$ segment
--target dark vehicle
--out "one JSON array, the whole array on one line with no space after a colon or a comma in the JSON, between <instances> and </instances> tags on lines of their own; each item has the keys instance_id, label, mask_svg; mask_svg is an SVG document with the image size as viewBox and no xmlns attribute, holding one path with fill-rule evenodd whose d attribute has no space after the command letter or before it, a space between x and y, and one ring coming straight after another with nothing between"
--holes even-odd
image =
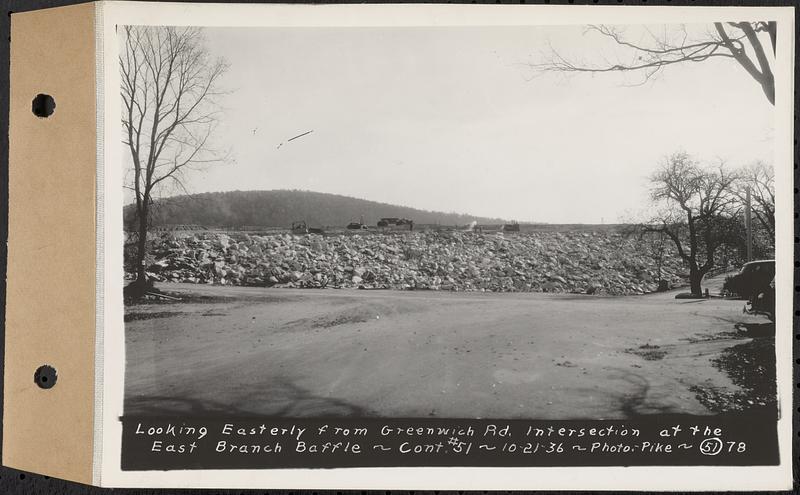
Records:
<instances>
[{"instance_id":1,"label":"dark vehicle","mask_svg":"<svg viewBox=\"0 0 800 495\"><path fill-rule=\"evenodd\" d=\"M350 230L366 230L369 228L365 224L357 222L352 222L348 224L346 228Z\"/></svg>"},{"instance_id":2,"label":"dark vehicle","mask_svg":"<svg viewBox=\"0 0 800 495\"><path fill-rule=\"evenodd\" d=\"M749 307L745 305L745 311L754 314L765 314L771 321L775 322L775 282L773 278L769 285L760 293L755 298L755 300L749 301Z\"/></svg>"},{"instance_id":3,"label":"dark vehicle","mask_svg":"<svg viewBox=\"0 0 800 495\"><path fill-rule=\"evenodd\" d=\"M378 221L377 226L383 228L390 228L398 230L413 230L413 220L403 218L389 217L385 217L387 218L382 218Z\"/></svg>"},{"instance_id":4,"label":"dark vehicle","mask_svg":"<svg viewBox=\"0 0 800 495\"><path fill-rule=\"evenodd\" d=\"M775 260L761 260L747 263L743 266L740 272L726 281L725 289L730 293L734 293L747 300L743 311L752 314L764 314L774 321L775 301L775 288L774 284L775 270Z\"/></svg>"},{"instance_id":5,"label":"dark vehicle","mask_svg":"<svg viewBox=\"0 0 800 495\"><path fill-rule=\"evenodd\" d=\"M300 221L298 222L293 222L291 228L292 233L297 234L306 234L308 233L308 229L305 221Z\"/></svg>"},{"instance_id":6,"label":"dark vehicle","mask_svg":"<svg viewBox=\"0 0 800 495\"><path fill-rule=\"evenodd\" d=\"M296 222L293 222L291 228L292 233L300 235L312 233L313 234L324 234L324 230L321 228L308 228L305 221L300 221Z\"/></svg>"},{"instance_id":7,"label":"dark vehicle","mask_svg":"<svg viewBox=\"0 0 800 495\"><path fill-rule=\"evenodd\" d=\"M514 222L510 224L504 224L503 227L503 231L508 232L518 232L520 231L520 227L519 223L515 222Z\"/></svg>"},{"instance_id":8,"label":"dark vehicle","mask_svg":"<svg viewBox=\"0 0 800 495\"><path fill-rule=\"evenodd\" d=\"M395 217L390 217L386 218L382 218L378 221L377 226L380 227L387 227L391 225L397 225L400 219Z\"/></svg>"}]
</instances>

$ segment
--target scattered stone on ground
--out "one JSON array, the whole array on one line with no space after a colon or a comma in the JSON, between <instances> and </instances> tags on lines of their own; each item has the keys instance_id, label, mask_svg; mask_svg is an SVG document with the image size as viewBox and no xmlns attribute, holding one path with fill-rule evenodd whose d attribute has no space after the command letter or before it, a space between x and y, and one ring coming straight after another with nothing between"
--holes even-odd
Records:
<instances>
[{"instance_id":1,"label":"scattered stone on ground","mask_svg":"<svg viewBox=\"0 0 800 495\"><path fill-rule=\"evenodd\" d=\"M694 386L690 388L700 402L713 412L758 410L777 411L777 401L775 355L775 339L767 337L757 337L745 343L728 348L712 360L713 365L727 374L739 389L731 391L713 387Z\"/></svg>"},{"instance_id":2,"label":"scattered stone on ground","mask_svg":"<svg viewBox=\"0 0 800 495\"><path fill-rule=\"evenodd\" d=\"M356 234L321 235L252 235L244 233L197 233L175 232L160 234L149 240L148 273L155 281L211 284L297 288L423 289L455 291L542 292L612 295L642 294L657 291L662 279L670 288L685 285L687 273L680 258L666 245L659 274L657 248L648 242L618 233L559 232L493 233L427 231L362 235Z\"/></svg>"}]
</instances>

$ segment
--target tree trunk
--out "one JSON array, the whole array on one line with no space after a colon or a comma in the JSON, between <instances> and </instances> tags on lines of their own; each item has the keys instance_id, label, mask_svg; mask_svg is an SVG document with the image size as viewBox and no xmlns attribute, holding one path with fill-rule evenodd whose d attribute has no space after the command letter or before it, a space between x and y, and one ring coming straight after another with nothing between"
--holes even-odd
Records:
<instances>
[{"instance_id":1,"label":"tree trunk","mask_svg":"<svg viewBox=\"0 0 800 495\"><path fill-rule=\"evenodd\" d=\"M698 267L691 265L690 268L690 287L692 295L701 296L702 294L702 289L701 285L704 274L700 271Z\"/></svg>"},{"instance_id":2,"label":"tree trunk","mask_svg":"<svg viewBox=\"0 0 800 495\"><path fill-rule=\"evenodd\" d=\"M148 213L149 215L148 201L145 199L142 203L141 209L137 212L138 220L138 237L136 247L135 263L136 269L136 279L129 287L129 293L135 297L141 297L149 287L146 272L147 237L148 229Z\"/></svg>"},{"instance_id":3,"label":"tree trunk","mask_svg":"<svg viewBox=\"0 0 800 495\"><path fill-rule=\"evenodd\" d=\"M771 75L767 76L765 75L761 81L759 81L762 87L764 93L770 104L775 105L775 86L774 79Z\"/></svg>"},{"instance_id":4,"label":"tree trunk","mask_svg":"<svg viewBox=\"0 0 800 495\"><path fill-rule=\"evenodd\" d=\"M139 223L137 246L136 262L137 270L137 281L141 282L145 280L146 276L145 266L146 248L147 228L145 219L141 219Z\"/></svg>"}]
</instances>

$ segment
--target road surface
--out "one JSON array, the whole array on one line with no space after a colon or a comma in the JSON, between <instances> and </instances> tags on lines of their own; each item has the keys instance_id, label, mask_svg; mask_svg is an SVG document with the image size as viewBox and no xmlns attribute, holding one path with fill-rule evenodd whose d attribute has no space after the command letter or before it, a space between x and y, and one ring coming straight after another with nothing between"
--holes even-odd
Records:
<instances>
[{"instance_id":1,"label":"road surface","mask_svg":"<svg viewBox=\"0 0 800 495\"><path fill-rule=\"evenodd\" d=\"M760 318L741 314L742 302L714 298L706 300L675 300L675 292L640 296L614 297L521 293L460 293L340 290L298 290L163 284L160 288L185 298L181 302L141 304L126 308L126 389L125 414L160 415L356 416L484 418L624 418L657 413L712 414L689 388L698 387L735 391L737 387L725 373L712 366L711 359L725 349L749 340L734 329L736 323Z\"/></svg>"}]
</instances>

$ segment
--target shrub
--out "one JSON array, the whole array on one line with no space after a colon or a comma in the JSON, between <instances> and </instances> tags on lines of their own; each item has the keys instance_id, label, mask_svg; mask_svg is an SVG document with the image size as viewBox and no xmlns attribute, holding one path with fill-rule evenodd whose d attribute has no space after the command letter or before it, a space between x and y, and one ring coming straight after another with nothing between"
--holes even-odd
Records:
<instances>
[{"instance_id":1,"label":"shrub","mask_svg":"<svg viewBox=\"0 0 800 495\"><path fill-rule=\"evenodd\" d=\"M744 271L735 275L726 277L725 281L722 288L722 294L728 296L736 296L747 299L763 291L768 288L768 282L771 278L764 278L764 275L754 271Z\"/></svg>"},{"instance_id":2,"label":"shrub","mask_svg":"<svg viewBox=\"0 0 800 495\"><path fill-rule=\"evenodd\" d=\"M723 296L735 296L744 297L749 293L745 290L744 286L742 274L734 274L726 277L721 290Z\"/></svg>"}]
</instances>

